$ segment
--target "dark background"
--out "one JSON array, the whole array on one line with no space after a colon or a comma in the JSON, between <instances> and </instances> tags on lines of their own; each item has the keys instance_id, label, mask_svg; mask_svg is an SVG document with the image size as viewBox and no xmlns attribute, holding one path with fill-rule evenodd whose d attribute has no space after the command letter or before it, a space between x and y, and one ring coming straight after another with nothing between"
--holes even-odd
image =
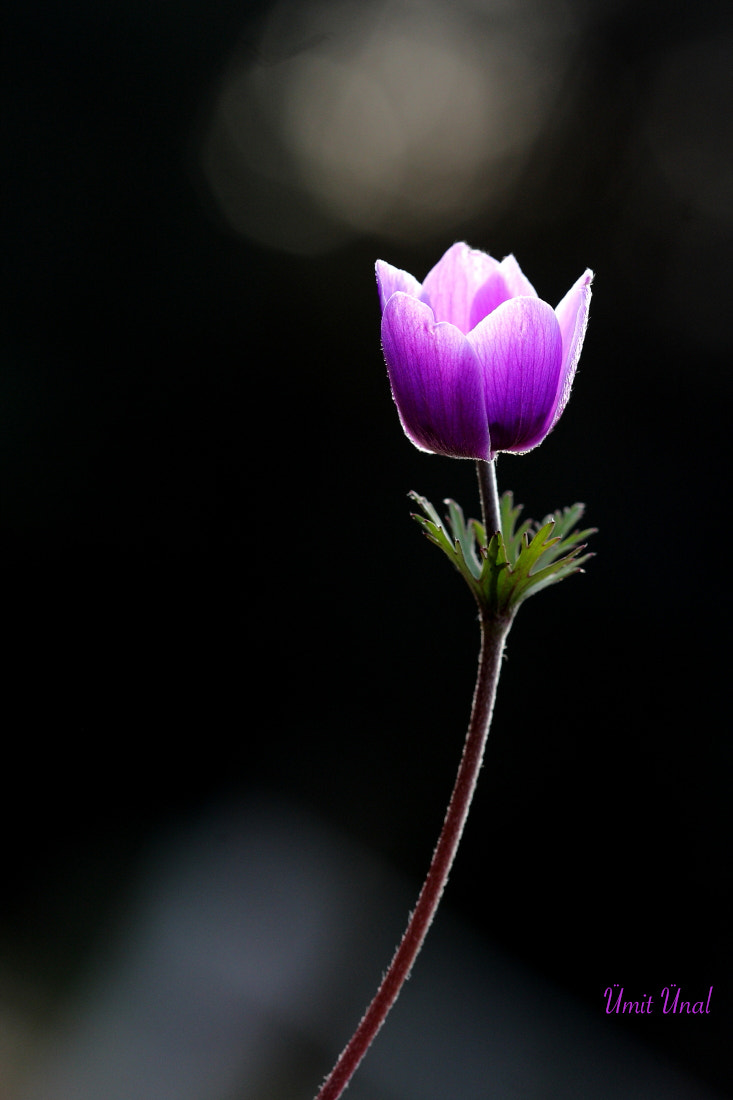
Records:
<instances>
[{"instance_id":1,"label":"dark background","mask_svg":"<svg viewBox=\"0 0 733 1100\"><path fill-rule=\"evenodd\" d=\"M107 4L11 3L6 64L5 352L1 369L0 452L4 659L4 844L0 952L13 989L27 982L54 1002L68 995L152 836L219 799L269 791L308 808L418 879L433 847L456 767L471 694L479 636L470 596L409 519L408 489L478 509L472 465L419 454L400 431L381 358L373 263L379 256L422 277L454 239L500 256L513 251L541 295L554 304L588 265L597 271L590 326L572 401L551 437L530 456L499 458L498 479L534 517L581 499L598 531L587 571L525 605L512 632L484 773L450 889L451 905L477 929L602 1013L604 987L615 981L644 992L675 981L703 997L713 984L715 1011L703 1020L635 1018L619 1022L705 1082L730 1086L726 1040L731 1030L730 825L728 475L731 393L731 24L728 4L613 4L584 12L558 102L505 196L418 237L352 229L332 247L294 250L233 232L209 195L198 159L207 110L233 41L255 42L257 7L186 0L151 8L123 0ZM685 92L667 102L661 70L677 73Z\"/></svg>"}]
</instances>

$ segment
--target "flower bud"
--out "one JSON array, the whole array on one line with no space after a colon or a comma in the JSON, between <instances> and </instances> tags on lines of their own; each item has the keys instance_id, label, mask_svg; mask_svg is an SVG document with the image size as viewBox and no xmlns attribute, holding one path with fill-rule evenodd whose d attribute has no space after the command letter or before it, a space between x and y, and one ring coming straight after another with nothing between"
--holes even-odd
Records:
<instances>
[{"instance_id":1,"label":"flower bud","mask_svg":"<svg viewBox=\"0 0 733 1100\"><path fill-rule=\"evenodd\" d=\"M376 263L377 280L382 312L382 345L392 392L405 433L419 449L452 457L492 460L499 451L524 453L538 446L553 427L566 405L585 335L593 274L587 269L555 309L539 298L512 255L500 262L459 242L447 251L420 285L413 276L382 261Z\"/></svg>"}]
</instances>

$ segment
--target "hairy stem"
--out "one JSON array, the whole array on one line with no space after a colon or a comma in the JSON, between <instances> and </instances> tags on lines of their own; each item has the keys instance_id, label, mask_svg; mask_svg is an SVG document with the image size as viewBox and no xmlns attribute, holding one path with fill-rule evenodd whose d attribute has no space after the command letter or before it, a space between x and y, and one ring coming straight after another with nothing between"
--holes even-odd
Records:
<instances>
[{"instance_id":1,"label":"hairy stem","mask_svg":"<svg viewBox=\"0 0 733 1100\"><path fill-rule=\"evenodd\" d=\"M459 769L440 835L425 881L401 942L376 994L353 1035L318 1094L316 1100L338 1100L387 1016L412 968L437 908L451 869L469 810L482 760L493 709L506 637L511 625L511 617L499 619L480 608L481 647L471 715ZM484 522L488 531L498 530L498 497L493 463L478 463Z\"/></svg>"},{"instance_id":2,"label":"hairy stem","mask_svg":"<svg viewBox=\"0 0 733 1100\"><path fill-rule=\"evenodd\" d=\"M477 459L476 464L481 502L482 516L488 542L494 534L501 530L501 525L499 501L496 476L496 459L489 462Z\"/></svg>"}]
</instances>

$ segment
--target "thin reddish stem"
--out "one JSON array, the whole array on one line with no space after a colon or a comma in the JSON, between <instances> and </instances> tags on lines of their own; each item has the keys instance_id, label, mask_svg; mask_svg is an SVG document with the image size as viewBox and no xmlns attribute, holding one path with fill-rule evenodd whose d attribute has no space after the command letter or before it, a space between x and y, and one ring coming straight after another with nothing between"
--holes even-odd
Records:
<instances>
[{"instance_id":1,"label":"thin reddish stem","mask_svg":"<svg viewBox=\"0 0 733 1100\"><path fill-rule=\"evenodd\" d=\"M469 810L481 765L495 699L504 645L512 619L498 621L481 613L481 650L471 715L462 757L445 819L426 879L400 945L378 990L356 1030L318 1094L316 1100L338 1100L383 1023L410 972L434 916L450 872Z\"/></svg>"}]
</instances>

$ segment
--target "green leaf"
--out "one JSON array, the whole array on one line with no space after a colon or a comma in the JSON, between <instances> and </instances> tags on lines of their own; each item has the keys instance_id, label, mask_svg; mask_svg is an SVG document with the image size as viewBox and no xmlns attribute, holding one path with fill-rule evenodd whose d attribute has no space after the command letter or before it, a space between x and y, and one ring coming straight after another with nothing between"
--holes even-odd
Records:
<instances>
[{"instance_id":1,"label":"green leaf","mask_svg":"<svg viewBox=\"0 0 733 1100\"><path fill-rule=\"evenodd\" d=\"M463 511L455 501L445 500L449 512L443 520L428 499L412 492L410 496L420 507L424 515L414 514L413 518L420 524L427 537L444 552L467 582L482 611L510 620L524 599L576 572L592 555L579 556L585 547L584 541L595 529L576 530L575 525L583 515L584 505L577 504L547 516L540 525L528 519L516 527L523 506L514 504L511 492L504 493L500 502L501 532L493 535L487 543L485 526L475 518L466 522Z\"/></svg>"}]
</instances>

